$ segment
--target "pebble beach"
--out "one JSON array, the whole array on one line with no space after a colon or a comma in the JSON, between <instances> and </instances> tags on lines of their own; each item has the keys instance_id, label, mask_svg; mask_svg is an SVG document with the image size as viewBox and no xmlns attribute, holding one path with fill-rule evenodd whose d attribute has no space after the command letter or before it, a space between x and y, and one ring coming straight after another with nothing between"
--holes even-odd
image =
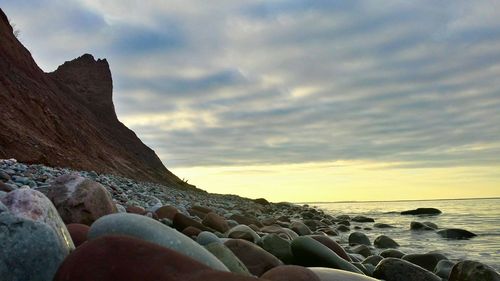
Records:
<instances>
[{"instance_id":1,"label":"pebble beach","mask_svg":"<svg viewBox=\"0 0 500 281\"><path fill-rule=\"evenodd\" d=\"M405 281L479 281L500 280L500 275L493 267L480 261L453 259L438 251L404 253L397 241L383 232L394 227L389 223L381 223L370 217L359 215L350 215L329 213L320 208L283 202L271 203L264 199L248 199L233 195L213 194L193 189L179 189L154 183L140 182L119 176L20 163L13 159L0 160L0 278L7 281L22 280L74 280L145 280L284 280L359 281L368 280ZM434 208L416 208L398 215L417 217L408 227L412 231L436 231L438 239L456 240L473 239L476 235L471 229L443 228L425 220L425 216L439 216L441 211ZM375 228L381 235L366 235Z\"/></svg>"}]
</instances>

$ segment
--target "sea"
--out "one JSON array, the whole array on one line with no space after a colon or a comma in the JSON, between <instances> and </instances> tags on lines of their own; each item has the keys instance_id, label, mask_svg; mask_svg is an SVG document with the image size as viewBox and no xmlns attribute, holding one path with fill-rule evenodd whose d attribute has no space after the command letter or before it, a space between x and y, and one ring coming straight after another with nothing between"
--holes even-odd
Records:
<instances>
[{"instance_id":1,"label":"sea","mask_svg":"<svg viewBox=\"0 0 500 281\"><path fill-rule=\"evenodd\" d=\"M500 198L491 198L487 199L463 199L441 200L409 201L350 202L314 203L309 203L310 206L315 206L334 216L345 214L352 216L361 215L374 218L375 222L390 224L396 228L374 229L372 223L351 223L351 229L356 225L373 228L371 230L362 230L372 241L379 235L383 234L390 237L400 244L400 250L406 253L426 253L430 251L438 251L444 254L451 260L462 260L466 259L480 261L500 271ZM449 228L463 228L476 234L479 236L466 240L450 240L442 238L435 231L410 231L410 221L429 221L437 224L440 229ZM441 209L442 214L435 216L427 216L423 217L398 214L402 211L414 209L421 207L429 207ZM347 243L349 233L340 233L340 242Z\"/></svg>"}]
</instances>

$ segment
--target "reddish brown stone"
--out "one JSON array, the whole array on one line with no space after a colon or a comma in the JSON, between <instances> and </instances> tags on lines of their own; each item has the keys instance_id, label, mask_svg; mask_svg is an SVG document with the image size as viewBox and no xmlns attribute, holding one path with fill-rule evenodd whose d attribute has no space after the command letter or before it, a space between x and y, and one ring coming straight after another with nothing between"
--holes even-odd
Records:
<instances>
[{"instance_id":1,"label":"reddish brown stone","mask_svg":"<svg viewBox=\"0 0 500 281\"><path fill-rule=\"evenodd\" d=\"M242 276L227 272L216 271L188 257L170 249L138 239L126 236L106 236L84 243L68 256L59 268L54 281L140 281L214 281L218 280L237 281L259 281L260 279Z\"/></svg>"},{"instance_id":2,"label":"reddish brown stone","mask_svg":"<svg viewBox=\"0 0 500 281\"><path fill-rule=\"evenodd\" d=\"M188 226L181 232L184 234L189 237L197 237L199 233L203 232L201 230L197 228L192 226Z\"/></svg>"},{"instance_id":3,"label":"reddish brown stone","mask_svg":"<svg viewBox=\"0 0 500 281\"><path fill-rule=\"evenodd\" d=\"M175 207L167 205L168 206L163 206L159 208L155 211L155 213L159 219L167 218L168 219L173 220L176 213L177 215L178 211Z\"/></svg>"},{"instance_id":4,"label":"reddish brown stone","mask_svg":"<svg viewBox=\"0 0 500 281\"><path fill-rule=\"evenodd\" d=\"M241 224L249 225L253 224L259 227L261 227L263 226L261 222L256 218L252 216L249 215L247 216L236 214L233 215L229 218L233 220L234 220Z\"/></svg>"},{"instance_id":5,"label":"reddish brown stone","mask_svg":"<svg viewBox=\"0 0 500 281\"><path fill-rule=\"evenodd\" d=\"M203 231L211 231L211 229L203 225L199 222L193 219L188 217L181 213L176 213L173 220L173 225L177 230L182 232L184 229L190 226L195 227Z\"/></svg>"},{"instance_id":6,"label":"reddish brown stone","mask_svg":"<svg viewBox=\"0 0 500 281\"><path fill-rule=\"evenodd\" d=\"M87 241L87 234L90 227L86 225L82 224L68 224L66 226L75 245L77 247Z\"/></svg>"},{"instance_id":7,"label":"reddish brown stone","mask_svg":"<svg viewBox=\"0 0 500 281\"><path fill-rule=\"evenodd\" d=\"M126 208L127 213L132 213L141 215L145 215L147 212L143 207L137 206L128 205Z\"/></svg>"},{"instance_id":8,"label":"reddish brown stone","mask_svg":"<svg viewBox=\"0 0 500 281\"><path fill-rule=\"evenodd\" d=\"M283 266L278 266L264 273L260 278L267 279L273 281L320 281L320 279L309 269L305 267L293 265L281 265Z\"/></svg>"},{"instance_id":9,"label":"reddish brown stone","mask_svg":"<svg viewBox=\"0 0 500 281\"><path fill-rule=\"evenodd\" d=\"M318 235L313 235L312 238L321 243L333 251L339 256L346 260L347 261L352 262L351 258L349 256L341 245L340 245L332 239L326 236Z\"/></svg>"},{"instance_id":10,"label":"reddish brown stone","mask_svg":"<svg viewBox=\"0 0 500 281\"><path fill-rule=\"evenodd\" d=\"M0 181L0 191L9 192L15 189L12 188L12 187Z\"/></svg>"},{"instance_id":11,"label":"reddish brown stone","mask_svg":"<svg viewBox=\"0 0 500 281\"><path fill-rule=\"evenodd\" d=\"M264 273L270 269L283 264L281 261L274 256L253 243L245 240L239 239L231 239L224 243L244 264L251 273L257 276L260 276Z\"/></svg>"},{"instance_id":12,"label":"reddish brown stone","mask_svg":"<svg viewBox=\"0 0 500 281\"><path fill-rule=\"evenodd\" d=\"M213 212L209 212L204 218L202 222L205 226L212 228L222 233L223 233L229 230L229 227L227 222L225 218L220 216Z\"/></svg>"}]
</instances>

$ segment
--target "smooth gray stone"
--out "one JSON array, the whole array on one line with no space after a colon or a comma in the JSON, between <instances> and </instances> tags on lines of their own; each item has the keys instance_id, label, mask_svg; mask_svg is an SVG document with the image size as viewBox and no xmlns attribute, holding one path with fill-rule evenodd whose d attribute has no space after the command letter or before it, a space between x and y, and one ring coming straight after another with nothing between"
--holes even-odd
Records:
<instances>
[{"instance_id":1,"label":"smooth gray stone","mask_svg":"<svg viewBox=\"0 0 500 281\"><path fill-rule=\"evenodd\" d=\"M286 264L291 264L293 261L293 255L291 249L291 242L281 237L277 234L269 234L262 237L258 244L265 250L273 255L279 259Z\"/></svg>"},{"instance_id":2,"label":"smooth gray stone","mask_svg":"<svg viewBox=\"0 0 500 281\"><path fill-rule=\"evenodd\" d=\"M371 243L369 239L364 233L360 232L354 232L349 235L348 241L350 245L362 244L367 246L371 246Z\"/></svg>"},{"instance_id":3,"label":"smooth gray stone","mask_svg":"<svg viewBox=\"0 0 500 281\"><path fill-rule=\"evenodd\" d=\"M435 252L437 253L415 254L408 254L403 256L402 259L410 262L426 269L430 271L433 271L437 264L440 260L447 260L447 257L440 253Z\"/></svg>"},{"instance_id":4,"label":"smooth gray stone","mask_svg":"<svg viewBox=\"0 0 500 281\"><path fill-rule=\"evenodd\" d=\"M222 242L219 237L211 232L207 231L203 231L199 233L196 240L199 244L205 246L212 243L221 243L222 245Z\"/></svg>"},{"instance_id":5,"label":"smooth gray stone","mask_svg":"<svg viewBox=\"0 0 500 281\"><path fill-rule=\"evenodd\" d=\"M91 226L88 233L88 240L92 240L105 235L125 235L130 236L160 245L169 248L192 258L214 269L222 271L229 271L226 266L207 250L202 246L183 234L174 229L163 224L153 219L139 215L127 213L117 213L104 216L95 221Z\"/></svg>"},{"instance_id":6,"label":"smooth gray stone","mask_svg":"<svg viewBox=\"0 0 500 281\"><path fill-rule=\"evenodd\" d=\"M0 214L0 279L12 281L43 281L52 280L59 266L63 261L67 255L68 251L60 242L58 236L50 226L42 222L27 219L15 216L7 211Z\"/></svg>"},{"instance_id":7,"label":"smooth gray stone","mask_svg":"<svg viewBox=\"0 0 500 281\"><path fill-rule=\"evenodd\" d=\"M468 239L477 236L477 235L469 231L462 229L445 229L437 232L441 237L449 239L458 239L456 240L464 239Z\"/></svg>"},{"instance_id":8,"label":"smooth gray stone","mask_svg":"<svg viewBox=\"0 0 500 281\"><path fill-rule=\"evenodd\" d=\"M352 253L359 254L362 256L362 260L363 260L367 257L368 257L372 255L372 251L371 250L368 246L364 245L357 245L355 246L354 246L349 249Z\"/></svg>"},{"instance_id":9,"label":"smooth gray stone","mask_svg":"<svg viewBox=\"0 0 500 281\"><path fill-rule=\"evenodd\" d=\"M367 222L372 222L376 221L372 218L364 216L356 216L352 218L351 221L364 223Z\"/></svg>"},{"instance_id":10,"label":"smooth gray stone","mask_svg":"<svg viewBox=\"0 0 500 281\"><path fill-rule=\"evenodd\" d=\"M214 242L204 246L207 250L220 260L231 272L236 273L240 275L247 276L251 276L251 274L243 263L232 251L219 241L220 242Z\"/></svg>"},{"instance_id":11,"label":"smooth gray stone","mask_svg":"<svg viewBox=\"0 0 500 281\"><path fill-rule=\"evenodd\" d=\"M453 267L453 266L457 263L449 260L440 260L436 265L433 271L435 274L445 279L448 279Z\"/></svg>"},{"instance_id":12,"label":"smooth gray stone","mask_svg":"<svg viewBox=\"0 0 500 281\"><path fill-rule=\"evenodd\" d=\"M374 246L378 248L396 248L400 246L400 245L391 238L385 235L381 235L377 237L376 237L374 241Z\"/></svg>"},{"instance_id":13,"label":"smooth gray stone","mask_svg":"<svg viewBox=\"0 0 500 281\"><path fill-rule=\"evenodd\" d=\"M384 257L385 258L401 258L406 254L401 251L396 249L387 249L381 252L380 251L380 256Z\"/></svg>"},{"instance_id":14,"label":"smooth gray stone","mask_svg":"<svg viewBox=\"0 0 500 281\"><path fill-rule=\"evenodd\" d=\"M386 281L441 281L441 278L429 271L423 268L404 260L399 259L395 258L384 258L376 267L373 273L373 277L385 280Z\"/></svg>"},{"instance_id":15,"label":"smooth gray stone","mask_svg":"<svg viewBox=\"0 0 500 281\"><path fill-rule=\"evenodd\" d=\"M336 268L353 272L360 274L364 274L358 268L339 256L333 251L321 243L308 236L300 236L292 241L291 246L292 251L296 263L305 266L315 266Z\"/></svg>"},{"instance_id":16,"label":"smooth gray stone","mask_svg":"<svg viewBox=\"0 0 500 281\"><path fill-rule=\"evenodd\" d=\"M361 262L364 264L371 264L375 266L383 259L383 257L379 255L373 255L366 258Z\"/></svg>"},{"instance_id":17,"label":"smooth gray stone","mask_svg":"<svg viewBox=\"0 0 500 281\"><path fill-rule=\"evenodd\" d=\"M435 229L431 227L430 226L420 222L413 221L411 222L410 223L410 228L411 230L420 231L431 231Z\"/></svg>"},{"instance_id":18,"label":"smooth gray stone","mask_svg":"<svg viewBox=\"0 0 500 281\"><path fill-rule=\"evenodd\" d=\"M228 238L238 239L242 239L255 243L260 239L260 236L252 229L249 226L241 224L232 228L226 233Z\"/></svg>"},{"instance_id":19,"label":"smooth gray stone","mask_svg":"<svg viewBox=\"0 0 500 281\"><path fill-rule=\"evenodd\" d=\"M369 276L373 273L369 271L368 271L364 264L363 264L359 262L352 262L352 264L362 271L364 274Z\"/></svg>"},{"instance_id":20,"label":"smooth gray stone","mask_svg":"<svg viewBox=\"0 0 500 281\"><path fill-rule=\"evenodd\" d=\"M343 270L321 267L308 267L312 272L318 276L321 281L379 281L379 280L369 277L365 275L355 273Z\"/></svg>"},{"instance_id":21,"label":"smooth gray stone","mask_svg":"<svg viewBox=\"0 0 500 281\"><path fill-rule=\"evenodd\" d=\"M457 263L453 267L449 277L449 281L500 281L500 274L495 270L489 266L476 261L466 260Z\"/></svg>"}]
</instances>

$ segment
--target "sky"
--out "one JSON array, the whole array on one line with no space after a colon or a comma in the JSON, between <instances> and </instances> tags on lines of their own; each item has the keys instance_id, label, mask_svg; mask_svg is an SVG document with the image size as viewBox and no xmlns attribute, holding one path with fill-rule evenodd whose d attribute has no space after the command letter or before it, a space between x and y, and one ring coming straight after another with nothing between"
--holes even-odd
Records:
<instances>
[{"instance_id":1,"label":"sky","mask_svg":"<svg viewBox=\"0 0 500 281\"><path fill-rule=\"evenodd\" d=\"M265 197L271 201L314 202L320 201L426 199L500 196L500 1L482 0L409 1L405 0L295 1L268 0L156 1L104 0L68 1L46 0L1 0L0 6L20 31L19 39L31 52L38 65L46 72L54 71L61 63L87 53L108 60L113 75L115 108L119 119L157 153L167 168L196 186L211 192L236 194L252 198Z\"/></svg>"}]
</instances>

